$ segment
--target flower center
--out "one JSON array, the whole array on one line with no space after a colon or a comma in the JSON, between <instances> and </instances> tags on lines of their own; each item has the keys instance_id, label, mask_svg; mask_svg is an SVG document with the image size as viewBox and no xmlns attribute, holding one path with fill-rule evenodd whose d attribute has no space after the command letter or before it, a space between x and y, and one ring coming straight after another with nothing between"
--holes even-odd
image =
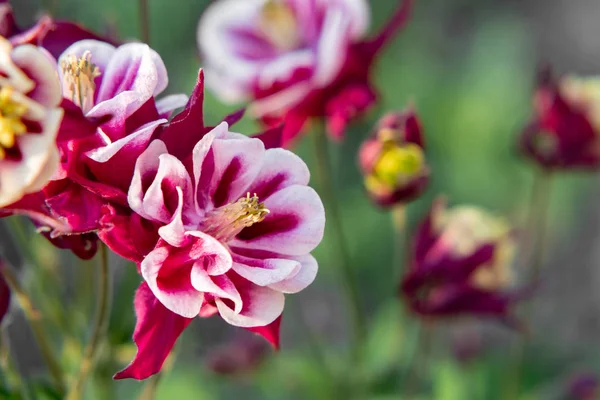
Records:
<instances>
[{"instance_id":1,"label":"flower center","mask_svg":"<svg viewBox=\"0 0 600 400\"><path fill-rule=\"evenodd\" d=\"M28 130L22 118L28 110L27 106L18 100L18 93L13 90L10 86L5 86L0 89L0 160L5 158L7 154L7 150L13 148L16 143L16 137L25 134Z\"/></svg>"},{"instance_id":2,"label":"flower center","mask_svg":"<svg viewBox=\"0 0 600 400\"><path fill-rule=\"evenodd\" d=\"M399 185L401 185L409 181L422 171L424 164L424 159L423 150L417 145L412 143L398 144L391 140L385 142L379 158L375 164L373 169L373 173L366 178L366 185L369 190L378 191L384 191L393 190Z\"/></svg>"},{"instance_id":3,"label":"flower center","mask_svg":"<svg viewBox=\"0 0 600 400\"><path fill-rule=\"evenodd\" d=\"M283 0L268 0L263 6L260 13L259 28L272 44L280 50L284 51L296 49L300 42L300 38L298 32L297 21L294 12L291 7L283 2Z\"/></svg>"},{"instance_id":4,"label":"flower center","mask_svg":"<svg viewBox=\"0 0 600 400\"><path fill-rule=\"evenodd\" d=\"M96 86L94 80L97 77L101 75L99 68L91 62L91 53L87 50L79 59L74 55L68 55L60 64L63 75L63 95L79 106L84 114L88 112L93 107L94 99L94 94Z\"/></svg>"},{"instance_id":5,"label":"flower center","mask_svg":"<svg viewBox=\"0 0 600 400\"><path fill-rule=\"evenodd\" d=\"M264 206L264 203L260 203L256 193L252 197L248 192L246 196L237 201L218 208L208 213L201 226L202 231L225 243L232 239L245 228L251 226L264 220L264 219L270 211Z\"/></svg>"}]
</instances>

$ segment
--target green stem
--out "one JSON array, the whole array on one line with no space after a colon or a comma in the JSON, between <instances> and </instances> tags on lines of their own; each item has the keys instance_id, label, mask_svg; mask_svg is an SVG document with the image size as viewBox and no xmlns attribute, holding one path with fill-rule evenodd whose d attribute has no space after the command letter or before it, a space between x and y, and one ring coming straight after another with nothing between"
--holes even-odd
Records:
<instances>
[{"instance_id":1,"label":"green stem","mask_svg":"<svg viewBox=\"0 0 600 400\"><path fill-rule=\"evenodd\" d=\"M84 351L84 353L79 371L72 384L66 399L69 400L77 400L82 398L86 380L96 361L97 355L100 348L101 340L106 334L110 313L110 274L108 258L108 251L106 245L100 245L100 256L101 256L99 272L97 302L97 309L90 340Z\"/></svg>"},{"instance_id":2,"label":"green stem","mask_svg":"<svg viewBox=\"0 0 600 400\"><path fill-rule=\"evenodd\" d=\"M546 245L548 218L550 202L551 188L553 177L552 172L547 170L543 170L536 173L532 186L532 190L528 213L529 218L527 231L530 236L530 242L531 250L528 255L529 277L529 282L536 284L539 280ZM512 349L512 357L514 361L514 367L509 369L509 380L505 397L508 400L516 399L519 395L523 370L525 359L525 349L529 338L522 335ZM533 307L531 303L525 306L524 315L524 320L529 320L533 312Z\"/></svg>"},{"instance_id":3,"label":"green stem","mask_svg":"<svg viewBox=\"0 0 600 400\"><path fill-rule=\"evenodd\" d=\"M138 400L151 400L155 399L157 389L160 381L162 377L162 372L159 372L150 378L144 388L142 392L138 397Z\"/></svg>"},{"instance_id":4,"label":"green stem","mask_svg":"<svg viewBox=\"0 0 600 400\"><path fill-rule=\"evenodd\" d=\"M7 373L9 368L15 372L13 375L16 384L21 394L23 400L35 400L35 394L32 388L22 371L17 352L13 346L8 333L5 328L2 333L2 344L8 352L9 360L6 360L6 364L13 364L11 365L2 365Z\"/></svg>"},{"instance_id":5,"label":"green stem","mask_svg":"<svg viewBox=\"0 0 600 400\"><path fill-rule=\"evenodd\" d=\"M346 243L342 221L339 208L339 204L336 198L332 176L332 167L329 155L329 143L325 133L324 129L320 129L313 133L314 144L314 148L317 164L317 177L320 190L325 205L328 224L334 232L335 247L337 247L339 271L350 305L350 311L354 329L355 338L357 346L362 343L366 335L366 327L363 315L359 293L356 284L356 277L351 265L350 255Z\"/></svg>"},{"instance_id":6,"label":"green stem","mask_svg":"<svg viewBox=\"0 0 600 400\"><path fill-rule=\"evenodd\" d=\"M1 269L2 274L24 313L25 317L30 325L41 354L47 366L57 391L62 395L65 390L65 386L63 378L62 370L55 357L49 338L48 338L39 313L34 306L31 298L21 284L17 276L12 267L5 262Z\"/></svg>"},{"instance_id":7,"label":"green stem","mask_svg":"<svg viewBox=\"0 0 600 400\"><path fill-rule=\"evenodd\" d=\"M149 9L148 0L139 0L138 7L140 30L140 34L142 42L146 44L150 45L150 24Z\"/></svg>"},{"instance_id":8,"label":"green stem","mask_svg":"<svg viewBox=\"0 0 600 400\"><path fill-rule=\"evenodd\" d=\"M404 398L410 399L418 395L421 383L427 375L427 370L431 356L432 350L435 325L432 321L424 320L419 320L415 326L414 336L410 347L412 350L408 355L405 361L406 368L402 372L400 382L400 388L404 388Z\"/></svg>"}]
</instances>

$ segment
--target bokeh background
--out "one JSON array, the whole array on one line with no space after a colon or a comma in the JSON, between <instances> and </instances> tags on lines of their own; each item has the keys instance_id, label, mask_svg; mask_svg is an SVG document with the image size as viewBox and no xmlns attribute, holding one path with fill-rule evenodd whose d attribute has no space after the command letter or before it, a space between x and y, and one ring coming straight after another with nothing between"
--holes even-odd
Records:
<instances>
[{"instance_id":1,"label":"bokeh background","mask_svg":"<svg viewBox=\"0 0 600 400\"><path fill-rule=\"evenodd\" d=\"M315 283L300 294L288 297L282 327L282 350L276 354L267 349L262 363L237 376L221 376L210 369L211 360L231 348L231 342L253 340L253 336L229 326L217 318L195 321L180 339L158 388L158 399L342 399L338 381L361 379L368 383L371 399L399 399L398 376L409 359L417 331L395 294L403 258L394 254L395 238L390 214L375 208L365 196L356 163L357 148L381 113L414 104L423 120L434 180L424 197L408 207L408 231L421 219L436 196L445 194L452 204L465 203L480 205L508 217L518 227L524 227L534 168L516 154L515 139L530 114L531 93L537 66L549 62L560 73L595 74L600 70L600 1L590 0L417 0L413 20L380 57L374 77L381 94L380 104L361 121L352 126L344 142L334 146L335 188L341 201L345 230L369 323L369 340L364 349L365 366L357 372L344 356L351 336L344 297L337 274L328 234L315 253L321 268ZM563 399L567 382L578 372L600 372L600 253L596 245L600 230L600 214L597 207L600 189L596 175L575 173L558 177L552 188L550 227L542 287L536 295L532 325L533 339L527 342L522 399ZM512 365L507 356L518 335L503 327L476 321L457 320L438 325L425 369L429 379L418 398L442 400L501 399ZM41 238L26 231L38 267L22 263L25 282L33 291L65 364L75 369L93 316L94 262L78 262L69 254L56 251ZM89 399L134 399L145 385L132 381L112 383L110 376L128 362L136 351L131 341L134 321L132 298L140 279L134 267L114 257L111 262L114 279L112 316L99 367L88 387ZM195 43L196 24L208 0L150 0L151 45L162 57L169 72L170 92L191 92L201 63ZM139 37L138 2L131 0L50 0L46 1L18 0L13 3L18 21L27 26L46 8L58 18L76 20L94 30L133 40ZM28 329L15 309L4 333L19 350L21 369L34 378L43 372ZM398 2L394 0L372 0L372 30L381 25ZM210 124L237 107L224 106L207 92L205 111ZM313 170L316 165L309 137L295 149ZM5 245L18 236L15 221L6 221L1 237ZM235 127L248 135L259 128L247 117ZM318 352L325 352L325 362L333 372L324 372Z\"/></svg>"}]
</instances>

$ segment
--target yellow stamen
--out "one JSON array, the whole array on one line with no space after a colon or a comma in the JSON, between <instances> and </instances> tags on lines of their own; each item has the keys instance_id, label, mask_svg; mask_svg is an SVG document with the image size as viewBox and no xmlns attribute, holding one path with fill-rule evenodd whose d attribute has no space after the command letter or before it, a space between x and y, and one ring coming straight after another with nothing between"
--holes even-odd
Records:
<instances>
[{"instance_id":1,"label":"yellow stamen","mask_svg":"<svg viewBox=\"0 0 600 400\"><path fill-rule=\"evenodd\" d=\"M388 192L409 181L414 178L423 170L424 164L424 157L423 150L417 145L412 143L398 144L391 140L384 143L382 151L373 169L373 173L365 178L365 183L367 189L376 193Z\"/></svg>"},{"instance_id":2,"label":"yellow stamen","mask_svg":"<svg viewBox=\"0 0 600 400\"><path fill-rule=\"evenodd\" d=\"M264 5L261 11L259 25L261 30L276 47L281 50L291 50L295 48L299 45L300 39L298 32L297 20L291 7L280 0L268 0Z\"/></svg>"},{"instance_id":3,"label":"yellow stamen","mask_svg":"<svg viewBox=\"0 0 600 400\"><path fill-rule=\"evenodd\" d=\"M63 95L72 100L75 104L79 105L84 113L88 111L92 108L94 99L94 94L96 87L94 79L101 75L99 68L91 62L91 53L87 50L79 59L74 55L67 55L60 65L63 73Z\"/></svg>"},{"instance_id":4,"label":"yellow stamen","mask_svg":"<svg viewBox=\"0 0 600 400\"><path fill-rule=\"evenodd\" d=\"M202 224L203 231L223 242L227 242L237 235L243 229L251 226L264 220L264 219L270 211L260 201L255 193L252 197L248 191L246 196L233 203L228 204L209 213Z\"/></svg>"},{"instance_id":5,"label":"yellow stamen","mask_svg":"<svg viewBox=\"0 0 600 400\"><path fill-rule=\"evenodd\" d=\"M5 86L0 89L0 160L6 158L6 150L15 146L16 142L16 137L25 134L27 131L27 127L23 122L22 117L26 114L28 110L27 106L14 99L14 90L9 86Z\"/></svg>"}]
</instances>

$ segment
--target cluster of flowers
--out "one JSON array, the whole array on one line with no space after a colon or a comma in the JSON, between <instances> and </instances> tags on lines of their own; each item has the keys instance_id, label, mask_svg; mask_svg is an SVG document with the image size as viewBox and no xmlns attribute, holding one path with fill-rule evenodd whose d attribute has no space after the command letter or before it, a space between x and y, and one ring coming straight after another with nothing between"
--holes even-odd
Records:
<instances>
[{"instance_id":1,"label":"cluster of flowers","mask_svg":"<svg viewBox=\"0 0 600 400\"><path fill-rule=\"evenodd\" d=\"M137 323L133 337L139 349L134 361L114 377L144 379L158 372L175 342L193 318L218 314L228 323L261 334L277 347L285 294L299 292L314 280L319 266L310 254L322 239L326 215L319 196L308 186L309 172L304 162L288 150L311 119L323 119L332 139L341 140L348 124L369 109L378 98L369 76L378 53L407 22L413 1L402 0L386 25L376 35L366 38L369 12L366 0L219 0L208 8L198 26L198 43L205 67L189 97L182 94L159 97L168 85L167 71L159 55L144 43L117 44L71 23L42 18L33 28L22 30L15 24L9 4L0 5L0 216L27 215L54 245L71 250L82 259L93 257L100 241L121 256L136 263L143 280L134 298ZM509 265L514 246L513 232L507 222L475 207L463 206L448 210L443 200L437 200L411 246L411 262L400 288L412 310L423 315L477 314L498 316L510 322L510 307L518 297L507 290L512 281ZM536 117L521 136L521 149L545 168L595 167L599 164L600 82L568 78L558 81L543 72L535 98ZM414 109L384 115L360 150L359 161L368 195L383 208L407 203L425 192L430 176L422 126ZM216 126L205 126L203 119L204 73L207 86L226 102L250 101L249 112L266 126L264 131L251 137L229 130L244 115L242 110L226 117Z\"/></svg>"},{"instance_id":2,"label":"cluster of flowers","mask_svg":"<svg viewBox=\"0 0 600 400\"><path fill-rule=\"evenodd\" d=\"M143 379L158 372L175 342L193 318L219 314L226 322L261 334L277 347L285 294L298 292L314 281L318 266L310 252L321 242L326 216L319 196L308 185L310 172L303 161L285 148L289 146L310 118L324 118L333 138L341 138L347 124L375 103L376 93L369 80L369 72L380 49L405 23L412 3L406 0L379 34L365 40L369 14L366 0L343 0L318 2L299 0L225 0L211 5L200 22L198 32L199 47L204 57L207 84L227 101L253 100L249 111L266 125L265 131L250 137L229 130L243 115L243 111L227 116L216 126L205 126L203 119L204 73L201 69L192 95L159 96L168 85L168 73L159 55L144 43L119 44L96 35L72 23L43 18L30 30L17 27L9 4L2 1L0 55L0 216L25 215L57 247L69 249L83 259L94 257L100 241L121 256L136 263L143 280L133 300L138 321L133 336L139 350L133 362L114 377Z\"/></svg>"}]
</instances>

